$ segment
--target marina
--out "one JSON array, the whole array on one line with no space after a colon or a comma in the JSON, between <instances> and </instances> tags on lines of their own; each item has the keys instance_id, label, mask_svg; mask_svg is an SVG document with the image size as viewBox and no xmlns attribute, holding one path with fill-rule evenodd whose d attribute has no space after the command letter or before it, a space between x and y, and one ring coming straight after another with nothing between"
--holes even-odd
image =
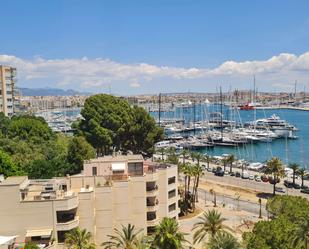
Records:
<instances>
[{"instance_id":1,"label":"marina","mask_svg":"<svg viewBox=\"0 0 309 249\"><path fill-rule=\"evenodd\" d=\"M300 110L290 109L274 109L236 110L227 105L222 105L222 112L220 104L199 103L186 108L176 107L175 111L163 112L159 115L162 121L161 125L165 130L166 135L169 139L169 146L179 149L187 149L196 150L202 153L214 156L220 156L223 154L234 154L237 158L246 160L250 162L258 162L262 163L274 156L278 157L286 164L294 162L307 166L309 162L305 152L309 150L309 144L306 142L309 138L308 126L309 122L309 113ZM182 122L167 124L166 119L183 120ZM158 121L159 112L150 112L153 117Z\"/></svg>"}]
</instances>

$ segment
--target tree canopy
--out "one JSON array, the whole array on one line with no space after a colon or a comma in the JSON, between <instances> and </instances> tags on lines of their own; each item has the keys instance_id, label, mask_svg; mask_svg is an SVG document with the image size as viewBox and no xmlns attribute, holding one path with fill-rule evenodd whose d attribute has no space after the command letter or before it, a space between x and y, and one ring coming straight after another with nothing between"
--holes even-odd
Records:
<instances>
[{"instance_id":1,"label":"tree canopy","mask_svg":"<svg viewBox=\"0 0 309 249\"><path fill-rule=\"evenodd\" d=\"M293 196L277 196L267 202L267 209L272 216L272 219L268 221L261 221L256 224L251 232L245 233L243 236L246 248L255 249L289 249L296 248L303 249L308 248L309 238L309 227L308 223L309 217L309 201L305 198Z\"/></svg>"},{"instance_id":2,"label":"tree canopy","mask_svg":"<svg viewBox=\"0 0 309 249\"><path fill-rule=\"evenodd\" d=\"M44 119L29 115L13 117L10 119L0 113L0 172L6 176L22 174L26 174L31 178L50 178L56 176L63 176L67 174L75 174L80 172L82 168L83 160L95 157L94 148L82 137L72 137L53 132L48 126Z\"/></svg>"},{"instance_id":3,"label":"tree canopy","mask_svg":"<svg viewBox=\"0 0 309 249\"><path fill-rule=\"evenodd\" d=\"M96 149L98 154L107 154L113 150L120 150L125 152L130 151L134 153L140 153L147 157L152 155L154 152L154 144L162 138L163 134L163 130L156 126L154 119L142 108L134 106L132 108L127 101L122 98L104 94L90 96L85 102L84 107L80 113L83 117L78 126L78 132L85 137L90 144Z\"/></svg>"}]
</instances>

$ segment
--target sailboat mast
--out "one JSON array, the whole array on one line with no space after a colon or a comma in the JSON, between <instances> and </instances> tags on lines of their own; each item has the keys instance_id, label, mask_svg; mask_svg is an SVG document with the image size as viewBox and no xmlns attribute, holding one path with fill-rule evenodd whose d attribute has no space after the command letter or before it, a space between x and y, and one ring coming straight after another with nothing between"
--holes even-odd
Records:
<instances>
[{"instance_id":1,"label":"sailboat mast","mask_svg":"<svg viewBox=\"0 0 309 249\"><path fill-rule=\"evenodd\" d=\"M294 102L296 102L296 98L297 88L297 80L295 80L294 91Z\"/></svg>"},{"instance_id":2,"label":"sailboat mast","mask_svg":"<svg viewBox=\"0 0 309 249\"><path fill-rule=\"evenodd\" d=\"M196 133L196 125L195 127L196 120L196 102L194 98L193 105L193 113L194 111L193 116L193 126L194 136Z\"/></svg>"},{"instance_id":3,"label":"sailboat mast","mask_svg":"<svg viewBox=\"0 0 309 249\"><path fill-rule=\"evenodd\" d=\"M158 119L159 123L159 128L161 125L161 93L159 93L159 97L158 104L159 105L158 108L158 117L159 121Z\"/></svg>"},{"instance_id":4,"label":"sailboat mast","mask_svg":"<svg viewBox=\"0 0 309 249\"><path fill-rule=\"evenodd\" d=\"M223 140L223 102L222 93L222 89L220 85L220 113L221 111L220 119L221 135L221 140Z\"/></svg>"}]
</instances>

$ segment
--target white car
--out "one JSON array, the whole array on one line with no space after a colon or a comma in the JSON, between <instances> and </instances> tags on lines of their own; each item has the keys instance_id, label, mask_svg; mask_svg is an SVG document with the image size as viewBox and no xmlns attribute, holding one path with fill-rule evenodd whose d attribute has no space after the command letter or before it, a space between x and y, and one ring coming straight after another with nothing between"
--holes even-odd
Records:
<instances>
[{"instance_id":1,"label":"white car","mask_svg":"<svg viewBox=\"0 0 309 249\"><path fill-rule=\"evenodd\" d=\"M256 176L255 179L256 182L261 182L261 177L260 176Z\"/></svg>"},{"instance_id":2,"label":"white car","mask_svg":"<svg viewBox=\"0 0 309 249\"><path fill-rule=\"evenodd\" d=\"M245 171L243 172L241 177L243 178L241 179L249 179L249 173Z\"/></svg>"},{"instance_id":3,"label":"white car","mask_svg":"<svg viewBox=\"0 0 309 249\"><path fill-rule=\"evenodd\" d=\"M249 175L249 180L254 180L254 176L253 175Z\"/></svg>"}]
</instances>

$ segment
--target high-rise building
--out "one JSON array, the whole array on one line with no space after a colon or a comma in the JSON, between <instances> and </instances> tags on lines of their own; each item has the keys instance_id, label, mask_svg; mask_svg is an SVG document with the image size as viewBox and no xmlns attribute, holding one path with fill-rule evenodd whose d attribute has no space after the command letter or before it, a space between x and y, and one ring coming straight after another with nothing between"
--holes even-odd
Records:
<instances>
[{"instance_id":1,"label":"high-rise building","mask_svg":"<svg viewBox=\"0 0 309 249\"><path fill-rule=\"evenodd\" d=\"M167 217L178 219L178 174L177 165L161 164L144 161L141 155L116 155L98 158L85 162L83 173L74 176L60 177L48 180L31 180L26 177L9 177L0 184L0 236L18 236L15 241L20 244L29 241L43 245L49 249L62 248L66 232L77 227L83 228L92 233L94 243L99 246L103 242L108 240L108 235L114 234L114 228L121 229L121 225L134 224L137 230L141 229L144 234L151 234L162 218Z\"/></svg>"},{"instance_id":2,"label":"high-rise building","mask_svg":"<svg viewBox=\"0 0 309 249\"><path fill-rule=\"evenodd\" d=\"M16 68L12 68L14 67L0 65L0 112L2 112L7 116L12 116L16 111L16 97L15 95L16 91L15 87L16 79Z\"/></svg>"}]
</instances>

